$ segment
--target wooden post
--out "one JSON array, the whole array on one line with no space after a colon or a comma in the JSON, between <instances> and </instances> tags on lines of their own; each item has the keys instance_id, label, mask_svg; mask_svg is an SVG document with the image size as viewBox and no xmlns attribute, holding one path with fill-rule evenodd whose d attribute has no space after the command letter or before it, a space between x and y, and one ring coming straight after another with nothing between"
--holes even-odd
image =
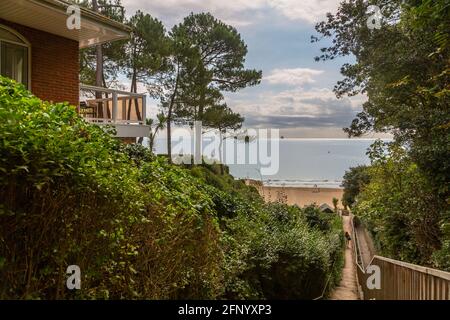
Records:
<instances>
[{"instance_id":1,"label":"wooden post","mask_svg":"<svg viewBox=\"0 0 450 320\"><path fill-rule=\"evenodd\" d=\"M116 123L117 119L118 105L118 96L117 92L113 92L112 95L112 119L113 123Z\"/></svg>"},{"instance_id":2,"label":"wooden post","mask_svg":"<svg viewBox=\"0 0 450 320\"><path fill-rule=\"evenodd\" d=\"M146 122L146 115L147 109L146 107L147 97L148 96L144 95L142 97L142 121L145 126Z\"/></svg>"}]
</instances>

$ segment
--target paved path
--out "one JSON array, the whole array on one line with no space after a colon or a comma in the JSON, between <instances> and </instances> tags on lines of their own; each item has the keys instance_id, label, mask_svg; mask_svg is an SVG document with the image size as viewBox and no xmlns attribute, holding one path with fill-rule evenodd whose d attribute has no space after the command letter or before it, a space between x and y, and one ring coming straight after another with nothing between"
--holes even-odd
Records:
<instances>
[{"instance_id":1,"label":"paved path","mask_svg":"<svg viewBox=\"0 0 450 320\"><path fill-rule=\"evenodd\" d=\"M356 268L354 263L353 254L353 241L350 241L349 245L345 248L345 263L340 284L333 292L331 295L330 300L359 300L357 288L356 272ZM344 232L346 231L350 234L352 234L351 229L351 218L348 216L343 216L343 222Z\"/></svg>"}]
</instances>

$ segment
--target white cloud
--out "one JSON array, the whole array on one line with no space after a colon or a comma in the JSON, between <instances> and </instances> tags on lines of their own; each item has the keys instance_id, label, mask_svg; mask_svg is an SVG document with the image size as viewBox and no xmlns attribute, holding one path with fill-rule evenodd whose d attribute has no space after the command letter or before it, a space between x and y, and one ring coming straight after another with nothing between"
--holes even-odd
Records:
<instances>
[{"instance_id":1,"label":"white cloud","mask_svg":"<svg viewBox=\"0 0 450 320\"><path fill-rule=\"evenodd\" d=\"M240 98L228 98L228 104L235 111L245 114L263 116L278 115L291 116L295 115L300 116L318 116L326 112L322 104L317 102L324 102L330 104L337 101L348 101L348 99L338 100L333 92L329 89L321 88L322 89L300 90L287 90L279 92L266 92L262 94L256 99L249 100ZM350 101L347 106L352 107Z\"/></svg>"},{"instance_id":2,"label":"white cloud","mask_svg":"<svg viewBox=\"0 0 450 320\"><path fill-rule=\"evenodd\" d=\"M238 26L246 26L261 18L262 11L272 10L277 13L291 20L303 21L309 23L314 23L325 18L326 12L334 12L338 6L340 0L224 0L171 0L155 1L133 0L123 0L122 2L129 14L139 9L156 16L169 25L180 22L182 18L191 12L209 12L226 22Z\"/></svg>"},{"instance_id":3,"label":"white cloud","mask_svg":"<svg viewBox=\"0 0 450 320\"><path fill-rule=\"evenodd\" d=\"M247 15L264 7L267 0L230 0L226 1L220 0L171 0L155 1L133 0L123 0L122 3L126 7L128 14L132 14L137 10L141 10L159 18L168 26L178 23L186 16L192 12L196 13L201 12L210 12L225 22L238 27L252 24L254 17Z\"/></svg>"},{"instance_id":4,"label":"white cloud","mask_svg":"<svg viewBox=\"0 0 450 320\"><path fill-rule=\"evenodd\" d=\"M325 71L306 68L295 68L291 69L275 69L267 76L263 78L271 84L281 84L293 86L302 86L306 84L311 84L315 82L314 77L323 73Z\"/></svg>"},{"instance_id":5,"label":"white cloud","mask_svg":"<svg viewBox=\"0 0 450 320\"><path fill-rule=\"evenodd\" d=\"M327 12L335 12L339 6L340 0L269 0L270 6L280 11L283 15L292 20L302 20L310 23L314 23L320 20L325 18Z\"/></svg>"},{"instance_id":6,"label":"white cloud","mask_svg":"<svg viewBox=\"0 0 450 320\"><path fill-rule=\"evenodd\" d=\"M270 33L272 28L276 31L291 27L299 29L311 30L312 24L325 19L326 12L335 12L341 0L158 0L121 0L129 16L137 10L144 11L161 20L168 29L179 22L190 13L210 12L219 19L238 28L253 27L242 34L251 39L255 34L263 39L258 39L256 47L251 47L250 51L261 50L258 59L254 61L249 60L252 65L258 63L259 67L265 69L279 67L264 77L262 87L269 90L253 89L244 90L236 94L227 94L227 103L235 111L246 117L246 124L250 127L277 127L286 130L311 130L315 132L340 132L342 127L349 124L358 110L360 110L363 99L347 99L337 100L331 89L310 88L319 84L325 71L314 69L318 67L312 61L312 57L305 57L311 60L311 64L301 65L306 68L297 68L287 60L277 65L271 56L273 47L286 52L286 57L291 58L292 53L287 52L283 46L286 38L280 35L280 42L270 37L270 42L264 43L265 32ZM155 114L156 103L149 108ZM310 53L306 51L299 56L303 57ZM333 80L333 73L327 81ZM257 33L252 31L261 28ZM294 37L291 41L297 41Z\"/></svg>"},{"instance_id":7,"label":"white cloud","mask_svg":"<svg viewBox=\"0 0 450 320\"><path fill-rule=\"evenodd\" d=\"M354 107L349 98L337 99L334 94L330 89L320 88L315 88L310 90L287 90L280 92L265 92L256 99L248 99L244 98L236 99L227 99L229 105L234 111L242 114L246 119L246 123L249 127L294 128L335 128L339 130L350 123L360 108Z\"/></svg>"}]
</instances>

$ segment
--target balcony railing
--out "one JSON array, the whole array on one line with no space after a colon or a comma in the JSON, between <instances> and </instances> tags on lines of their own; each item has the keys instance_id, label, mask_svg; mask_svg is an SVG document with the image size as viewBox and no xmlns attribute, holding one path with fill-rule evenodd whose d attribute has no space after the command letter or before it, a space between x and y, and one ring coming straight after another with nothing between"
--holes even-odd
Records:
<instances>
[{"instance_id":1,"label":"balcony railing","mask_svg":"<svg viewBox=\"0 0 450 320\"><path fill-rule=\"evenodd\" d=\"M80 104L78 110L79 114L83 116L88 121L92 123L100 124L145 125L146 105L146 95L86 85L80 85Z\"/></svg>"}]
</instances>

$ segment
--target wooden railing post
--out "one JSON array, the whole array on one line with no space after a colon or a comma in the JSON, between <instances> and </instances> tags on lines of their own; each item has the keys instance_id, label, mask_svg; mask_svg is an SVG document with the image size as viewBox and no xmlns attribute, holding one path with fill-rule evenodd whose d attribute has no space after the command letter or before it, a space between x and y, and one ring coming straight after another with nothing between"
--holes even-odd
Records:
<instances>
[{"instance_id":1,"label":"wooden railing post","mask_svg":"<svg viewBox=\"0 0 450 320\"><path fill-rule=\"evenodd\" d=\"M112 119L113 123L116 123L117 119L118 105L118 96L117 92L113 92L112 95Z\"/></svg>"},{"instance_id":2,"label":"wooden railing post","mask_svg":"<svg viewBox=\"0 0 450 320\"><path fill-rule=\"evenodd\" d=\"M146 123L146 105L147 99L146 95L143 95L142 98L142 121L145 126Z\"/></svg>"}]
</instances>

